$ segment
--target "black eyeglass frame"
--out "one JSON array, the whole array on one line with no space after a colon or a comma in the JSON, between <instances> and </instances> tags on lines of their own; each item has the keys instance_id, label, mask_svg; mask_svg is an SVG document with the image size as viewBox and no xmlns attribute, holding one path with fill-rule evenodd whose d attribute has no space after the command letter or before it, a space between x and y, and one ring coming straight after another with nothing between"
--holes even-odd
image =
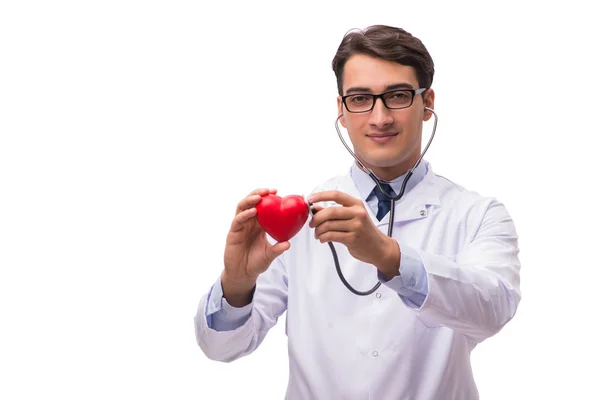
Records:
<instances>
[{"instance_id":1,"label":"black eyeglass frame","mask_svg":"<svg viewBox=\"0 0 600 400\"><path fill-rule=\"evenodd\" d=\"M379 97L386 108L393 110L409 108L413 104L415 96L421 94L429 88L420 88L418 89L397 89L389 91L379 94L363 93L359 93L342 96L342 102L346 108L347 111L351 113L363 113L372 111ZM411 100L409 105L401 107L389 107L386 103L384 96L388 94L394 92L406 92L411 93ZM351 111L348 107L346 103L346 99L350 97L357 96L362 96L371 96L373 99L371 107L367 110L361 111Z\"/></svg>"}]
</instances>

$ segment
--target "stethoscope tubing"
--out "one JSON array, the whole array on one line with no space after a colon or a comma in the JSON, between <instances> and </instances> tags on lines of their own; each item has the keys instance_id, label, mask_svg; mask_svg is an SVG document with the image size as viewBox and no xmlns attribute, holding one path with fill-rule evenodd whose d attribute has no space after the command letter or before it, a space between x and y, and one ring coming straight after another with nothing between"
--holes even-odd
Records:
<instances>
[{"instance_id":1,"label":"stethoscope tubing","mask_svg":"<svg viewBox=\"0 0 600 400\"><path fill-rule=\"evenodd\" d=\"M390 199L390 213L388 227L388 237L392 236L395 207L396 202L400 200L404 194L408 180L419 165L428 149L435 135L437 127L438 117L433 109L426 107L425 109L433 114L434 118L434 124L430 138L425 148L417 161L414 165L407 173L403 181L399 194L395 196L391 196L381 188L381 182L387 182L378 178L371 169L367 168L359 159L346 143L339 128L339 119L343 116L340 114L336 119L335 124L335 128L341 141L352 156L363 170L367 172L384 195ZM353 288L343 275L335 248L332 242L328 242L334 261L339 278L349 291L357 295L364 296L369 295L376 291L380 286L382 282L379 282L371 289L367 291L359 291ZM309 208L314 215L317 211L309 203Z\"/></svg>"}]
</instances>

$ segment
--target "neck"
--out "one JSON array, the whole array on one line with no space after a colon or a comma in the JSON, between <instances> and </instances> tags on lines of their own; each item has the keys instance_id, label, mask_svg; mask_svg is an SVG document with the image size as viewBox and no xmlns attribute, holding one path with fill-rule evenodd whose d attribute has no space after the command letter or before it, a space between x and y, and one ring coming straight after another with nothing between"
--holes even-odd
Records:
<instances>
[{"instance_id":1,"label":"neck","mask_svg":"<svg viewBox=\"0 0 600 400\"><path fill-rule=\"evenodd\" d=\"M411 159L405 161L399 164L388 167L379 167L371 165L365 162L361 158L361 161L367 168L371 169L376 176L381 180L390 182L399 177L407 173L414 166L418 159L418 158L411 157ZM368 174L368 171L364 170L360 165L361 164L356 163L359 168Z\"/></svg>"}]
</instances>

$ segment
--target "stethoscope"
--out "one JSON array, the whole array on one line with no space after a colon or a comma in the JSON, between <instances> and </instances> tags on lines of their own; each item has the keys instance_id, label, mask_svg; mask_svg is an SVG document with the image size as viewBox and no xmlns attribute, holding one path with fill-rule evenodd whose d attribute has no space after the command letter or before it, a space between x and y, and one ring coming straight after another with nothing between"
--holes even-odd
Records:
<instances>
[{"instance_id":1,"label":"stethoscope","mask_svg":"<svg viewBox=\"0 0 600 400\"><path fill-rule=\"evenodd\" d=\"M390 211L388 231L388 236L392 236L393 223L395 207L395 203L401 199L405 191L406 185L413 173L419 165L428 149L434 137L436 131L438 118L437 115L433 109L426 107L425 110L431 112L434 117L434 124L430 138L424 150L415 164L407 173L403 181L400 192L397 196L391 196L381 188L381 182L390 183L378 178L371 169L367 168L358 158L346 143L339 129L339 120L343 115L341 113L336 119L335 124L335 128L341 141L362 169L367 172L384 195L390 199ZM362 292L355 289L350 285L344 277L340 267L337 254L332 242L327 242L330 247L338 275L343 284L354 294L362 296L370 295L380 287L381 283L380 281L370 290ZM316 209L309 203L309 207L314 216Z\"/></svg>"}]
</instances>

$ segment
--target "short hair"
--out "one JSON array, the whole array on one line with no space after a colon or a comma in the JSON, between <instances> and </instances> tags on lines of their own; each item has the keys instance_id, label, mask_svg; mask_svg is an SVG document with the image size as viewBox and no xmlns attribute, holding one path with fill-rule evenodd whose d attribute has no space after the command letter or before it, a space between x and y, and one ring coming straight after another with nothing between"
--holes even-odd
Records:
<instances>
[{"instance_id":1,"label":"short hair","mask_svg":"<svg viewBox=\"0 0 600 400\"><path fill-rule=\"evenodd\" d=\"M428 51L420 40L401 28L382 25L375 25L362 30L353 30L345 35L332 62L332 67L337 79L337 84L339 95L343 95L343 84L342 80L344 65L353 54L363 54L395 62L404 65L413 67L416 71L417 78L421 88L430 88L434 74L434 63Z\"/></svg>"}]
</instances>

